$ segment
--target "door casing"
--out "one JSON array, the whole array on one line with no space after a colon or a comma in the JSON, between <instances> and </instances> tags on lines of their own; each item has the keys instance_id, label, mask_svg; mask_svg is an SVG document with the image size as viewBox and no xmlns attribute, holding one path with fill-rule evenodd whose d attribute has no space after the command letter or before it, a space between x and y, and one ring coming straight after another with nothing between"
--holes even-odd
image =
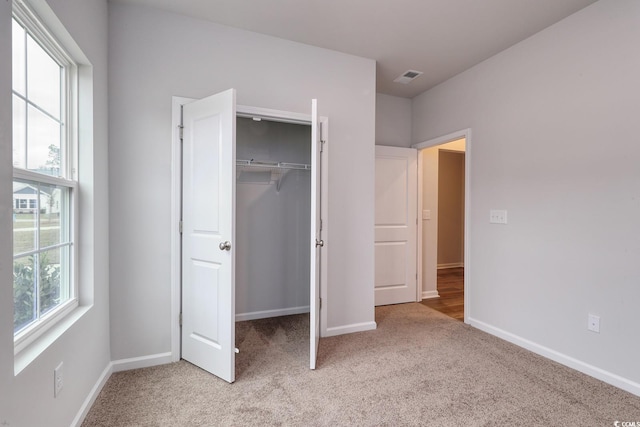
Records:
<instances>
[{"instance_id":1,"label":"door casing","mask_svg":"<svg viewBox=\"0 0 640 427\"><path fill-rule=\"evenodd\" d=\"M470 279L472 266L470 256L470 216L471 172L470 168L471 162L472 133L470 127L436 138L412 145L412 147L420 150L440 145L463 138L466 140L465 157L465 201L464 224L465 224L464 237L464 322L469 323L471 316L470 306L471 302L470 292L471 286L471 281ZM423 285L422 282L423 273L422 264L422 221L418 220L417 240L418 260L418 293L421 294ZM421 156L418 154L418 210L422 209L422 194L423 190L422 186L423 178Z\"/></svg>"}]
</instances>

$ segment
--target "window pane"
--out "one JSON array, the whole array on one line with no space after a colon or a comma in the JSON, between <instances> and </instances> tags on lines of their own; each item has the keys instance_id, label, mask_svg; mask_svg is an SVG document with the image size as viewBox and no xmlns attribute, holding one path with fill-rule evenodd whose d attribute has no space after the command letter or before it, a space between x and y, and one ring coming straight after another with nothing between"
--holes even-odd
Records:
<instances>
[{"instance_id":1,"label":"window pane","mask_svg":"<svg viewBox=\"0 0 640 427\"><path fill-rule=\"evenodd\" d=\"M13 213L13 251L14 255L36 250L36 240L37 224L36 209L29 208L31 200L37 203L37 184L17 181L13 181L13 204L14 208Z\"/></svg>"},{"instance_id":2,"label":"window pane","mask_svg":"<svg viewBox=\"0 0 640 427\"><path fill-rule=\"evenodd\" d=\"M23 27L18 24L15 20L13 20L12 27L12 66L13 82L12 89L24 96L25 94L26 77L25 72L25 57L26 53L25 48L25 31Z\"/></svg>"},{"instance_id":3,"label":"window pane","mask_svg":"<svg viewBox=\"0 0 640 427\"><path fill-rule=\"evenodd\" d=\"M26 161L25 157L26 151L26 102L14 94L13 96L13 167L26 168Z\"/></svg>"},{"instance_id":4,"label":"window pane","mask_svg":"<svg viewBox=\"0 0 640 427\"><path fill-rule=\"evenodd\" d=\"M27 99L36 104L41 108L60 120L61 104L61 77L62 69L58 63L30 36L27 36Z\"/></svg>"},{"instance_id":5,"label":"window pane","mask_svg":"<svg viewBox=\"0 0 640 427\"><path fill-rule=\"evenodd\" d=\"M14 284L13 288L14 292L14 333L22 329L36 319L36 286L34 274L34 256L18 258L14 260Z\"/></svg>"},{"instance_id":6,"label":"window pane","mask_svg":"<svg viewBox=\"0 0 640 427\"><path fill-rule=\"evenodd\" d=\"M68 299L68 292L64 292L61 286L67 281L62 279L61 261L66 258L65 252L68 252L68 247L64 247L46 251L40 254L40 278L39 282L40 298L40 315L44 314Z\"/></svg>"},{"instance_id":7,"label":"window pane","mask_svg":"<svg viewBox=\"0 0 640 427\"><path fill-rule=\"evenodd\" d=\"M62 243L69 242L69 228L66 224L69 217L68 207L69 189L56 186L46 185L41 185L40 200L40 248L45 248Z\"/></svg>"},{"instance_id":8,"label":"window pane","mask_svg":"<svg viewBox=\"0 0 640 427\"><path fill-rule=\"evenodd\" d=\"M27 148L28 146L27 169L54 176L60 176L60 151L61 125L32 106L28 106Z\"/></svg>"}]
</instances>

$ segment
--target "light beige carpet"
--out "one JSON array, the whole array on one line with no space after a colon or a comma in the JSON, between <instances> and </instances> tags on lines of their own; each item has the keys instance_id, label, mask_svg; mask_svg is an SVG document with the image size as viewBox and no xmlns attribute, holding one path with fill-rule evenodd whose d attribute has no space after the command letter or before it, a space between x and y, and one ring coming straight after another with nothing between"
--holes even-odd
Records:
<instances>
[{"instance_id":1,"label":"light beige carpet","mask_svg":"<svg viewBox=\"0 0 640 427\"><path fill-rule=\"evenodd\" d=\"M241 426L264 425L302 426L381 426L613 426L615 421L640 421L640 398L517 347L450 318L420 304L404 304L376 308L378 330L321 339L317 371L308 370L308 316L302 315L237 323L237 330L237 382L228 384L184 361L172 364L114 374L108 381L82 426Z\"/></svg>"}]
</instances>

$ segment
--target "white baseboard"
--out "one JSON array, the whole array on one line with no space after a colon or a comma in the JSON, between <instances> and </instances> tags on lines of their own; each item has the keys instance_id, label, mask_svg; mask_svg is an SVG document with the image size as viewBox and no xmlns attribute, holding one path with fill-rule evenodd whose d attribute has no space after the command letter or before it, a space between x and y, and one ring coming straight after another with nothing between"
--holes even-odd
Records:
<instances>
[{"instance_id":1,"label":"white baseboard","mask_svg":"<svg viewBox=\"0 0 640 427\"><path fill-rule=\"evenodd\" d=\"M422 294L422 299L428 299L439 298L439 294L437 290L433 291L423 291Z\"/></svg>"},{"instance_id":2,"label":"white baseboard","mask_svg":"<svg viewBox=\"0 0 640 427\"><path fill-rule=\"evenodd\" d=\"M375 321L372 322L366 322L348 325L327 328L326 334L321 335L324 337L328 337L357 332L361 332L370 330L374 330L378 327Z\"/></svg>"},{"instance_id":3,"label":"white baseboard","mask_svg":"<svg viewBox=\"0 0 640 427\"><path fill-rule=\"evenodd\" d=\"M127 370L155 366L172 362L171 352L153 355L119 360L110 362L105 369L83 403L78 413L70 425L73 427L79 427L82 423L107 381L113 373Z\"/></svg>"},{"instance_id":4,"label":"white baseboard","mask_svg":"<svg viewBox=\"0 0 640 427\"><path fill-rule=\"evenodd\" d=\"M463 268L464 266L464 262L457 262L459 263L454 263L438 264L437 267L438 270L443 269L459 268Z\"/></svg>"},{"instance_id":5,"label":"white baseboard","mask_svg":"<svg viewBox=\"0 0 640 427\"><path fill-rule=\"evenodd\" d=\"M466 322L474 327L538 354L554 361L588 375L633 394L640 397L640 384L632 381L613 373L609 372L566 355L513 334L480 321L470 318Z\"/></svg>"},{"instance_id":6,"label":"white baseboard","mask_svg":"<svg viewBox=\"0 0 640 427\"><path fill-rule=\"evenodd\" d=\"M133 358L116 360L112 362L113 372L117 372L160 365L170 363L173 361L171 351L166 353L163 353Z\"/></svg>"},{"instance_id":7,"label":"white baseboard","mask_svg":"<svg viewBox=\"0 0 640 427\"><path fill-rule=\"evenodd\" d=\"M72 422L70 427L79 427L82 423L87 415L102 389L113 372L113 364L110 362L104 370L103 372L83 403L78 413Z\"/></svg>"},{"instance_id":8,"label":"white baseboard","mask_svg":"<svg viewBox=\"0 0 640 427\"><path fill-rule=\"evenodd\" d=\"M305 313L309 313L311 307L307 306L303 306L301 307L297 307L282 309L261 311L245 313L236 314L235 319L237 321L243 321L252 320L275 317Z\"/></svg>"}]
</instances>

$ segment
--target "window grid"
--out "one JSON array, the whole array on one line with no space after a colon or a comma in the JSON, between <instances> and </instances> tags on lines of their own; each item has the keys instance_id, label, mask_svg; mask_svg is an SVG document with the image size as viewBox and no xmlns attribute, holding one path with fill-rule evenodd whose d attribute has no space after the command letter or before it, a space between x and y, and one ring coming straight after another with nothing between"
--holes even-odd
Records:
<instances>
[{"instance_id":1,"label":"window grid","mask_svg":"<svg viewBox=\"0 0 640 427\"><path fill-rule=\"evenodd\" d=\"M73 115L76 111L74 104L77 100L77 66L65 51L48 32L23 2L14 2L14 22L21 30L23 52L21 56L22 86L17 88L12 84L13 102L20 102L24 106L23 129L21 153L23 157L21 164L17 165L14 158L14 208L32 211L33 222L28 222L27 227L33 225L33 247L29 250L16 250L16 234L20 227L16 225L16 212L14 217L14 305L16 301L16 265L22 262L31 268L31 275L33 298L32 319L23 324L17 324L14 312L14 353L18 353L49 327L78 305L75 258L77 253L74 243L77 225L76 217L77 205L75 198L77 186L75 180L76 168L75 147L77 130L70 127L76 122ZM43 50L34 53L41 56L43 52L59 67L58 74L60 92L57 104L51 109L32 98L29 85L29 46ZM52 149L48 146L52 166L50 173L43 167L29 168L30 132L34 123L29 123L31 111L39 114L59 129L57 155L51 156ZM46 276L52 276L57 296L54 302L42 300L44 288L51 280L45 280ZM15 195L15 184L30 185L35 195L23 197ZM44 85L36 80L36 85L47 90L51 85ZM43 238L46 233L58 233L52 241L50 235ZM51 103L42 97L42 90L39 96L51 107ZM52 227L52 216L58 220ZM59 200L53 200L56 193ZM21 232L31 233L30 229Z\"/></svg>"},{"instance_id":2,"label":"window grid","mask_svg":"<svg viewBox=\"0 0 640 427\"><path fill-rule=\"evenodd\" d=\"M68 113L66 107L65 102L67 90L66 68L73 64L65 58L61 61L58 57L60 54L60 48L52 49L49 48L39 41L29 28L14 16L14 21L22 30L22 42L21 47L24 51L22 57L23 63L21 68L23 73L22 77L24 94L20 93L19 89L12 88L13 96L24 103L25 109L24 129L25 133L23 137L22 156L24 165L20 166L14 161L14 167L21 167L25 169L32 170L29 166L29 129L29 107L33 108L44 115L49 119L57 123L59 127L59 156L60 164L56 176L65 177L70 176L66 163L67 145L65 142L69 139L65 129L65 119ZM60 69L59 77L60 97L60 102L57 107L58 111L58 117L33 100L30 91L29 82L29 53L30 45L29 40L32 40L36 44L57 64Z\"/></svg>"}]
</instances>

